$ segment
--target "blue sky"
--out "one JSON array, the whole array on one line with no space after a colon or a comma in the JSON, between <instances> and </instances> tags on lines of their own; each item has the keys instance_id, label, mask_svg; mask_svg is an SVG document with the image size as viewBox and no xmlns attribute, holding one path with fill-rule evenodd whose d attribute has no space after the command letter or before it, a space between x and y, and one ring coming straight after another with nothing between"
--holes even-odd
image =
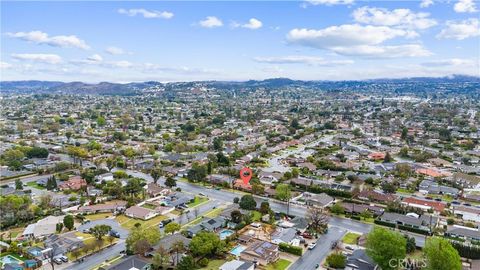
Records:
<instances>
[{"instance_id":1,"label":"blue sky","mask_svg":"<svg viewBox=\"0 0 480 270\"><path fill-rule=\"evenodd\" d=\"M479 60L480 48L479 3L469 0L437 1L433 0L411 1L314 0L310 1L265 1L259 2L241 1L113 2L40 2L1 1L1 80L51 80L97 82L101 81L124 82L149 80L168 81L265 79L275 77L315 80L333 80L425 76L441 76L456 74L480 75Z\"/></svg>"}]
</instances>

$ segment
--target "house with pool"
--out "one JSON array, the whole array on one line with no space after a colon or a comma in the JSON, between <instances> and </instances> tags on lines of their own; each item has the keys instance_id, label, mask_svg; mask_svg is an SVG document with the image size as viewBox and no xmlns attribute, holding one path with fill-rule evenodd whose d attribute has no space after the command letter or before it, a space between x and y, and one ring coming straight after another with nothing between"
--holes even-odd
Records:
<instances>
[{"instance_id":1,"label":"house with pool","mask_svg":"<svg viewBox=\"0 0 480 270\"><path fill-rule=\"evenodd\" d=\"M255 240L250 243L246 247L241 245L237 246L230 252L235 255L239 253L240 259L246 261L255 263L260 265L265 266L278 260L280 255L279 250L279 246L275 244L266 241L260 240Z\"/></svg>"}]
</instances>

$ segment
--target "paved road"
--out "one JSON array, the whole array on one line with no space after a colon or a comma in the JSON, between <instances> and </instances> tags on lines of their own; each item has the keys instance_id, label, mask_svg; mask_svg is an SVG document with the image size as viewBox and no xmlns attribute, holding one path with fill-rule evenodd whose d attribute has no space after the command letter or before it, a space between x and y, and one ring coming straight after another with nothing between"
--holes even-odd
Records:
<instances>
[{"instance_id":1,"label":"paved road","mask_svg":"<svg viewBox=\"0 0 480 270\"><path fill-rule=\"evenodd\" d=\"M326 257L331 250L331 243L337 241L342 238L347 231L346 229L334 226L330 226L328 232L317 239L317 244L313 250L307 250L289 269L295 270L296 269L308 270L311 269L316 269L316 264L321 265L322 260Z\"/></svg>"}]
</instances>

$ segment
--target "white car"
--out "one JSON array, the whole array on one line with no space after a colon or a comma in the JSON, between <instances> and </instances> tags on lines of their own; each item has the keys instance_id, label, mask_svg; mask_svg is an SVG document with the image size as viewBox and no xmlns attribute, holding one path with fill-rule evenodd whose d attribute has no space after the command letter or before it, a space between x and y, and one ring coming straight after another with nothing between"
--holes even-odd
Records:
<instances>
[{"instance_id":1,"label":"white car","mask_svg":"<svg viewBox=\"0 0 480 270\"><path fill-rule=\"evenodd\" d=\"M308 249L311 250L315 248L316 244L316 242L312 243L308 245Z\"/></svg>"}]
</instances>

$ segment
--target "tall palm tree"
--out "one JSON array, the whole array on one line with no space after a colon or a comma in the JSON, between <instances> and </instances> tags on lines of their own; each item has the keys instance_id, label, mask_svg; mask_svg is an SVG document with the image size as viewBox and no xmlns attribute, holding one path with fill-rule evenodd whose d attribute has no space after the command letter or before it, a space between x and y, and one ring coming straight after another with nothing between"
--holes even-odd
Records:
<instances>
[{"instance_id":1,"label":"tall palm tree","mask_svg":"<svg viewBox=\"0 0 480 270\"><path fill-rule=\"evenodd\" d=\"M179 254L184 251L186 250L186 249L183 242L180 240L178 240L174 242L171 249L175 252L176 256L176 261L175 265L177 265L179 261Z\"/></svg>"}]
</instances>

